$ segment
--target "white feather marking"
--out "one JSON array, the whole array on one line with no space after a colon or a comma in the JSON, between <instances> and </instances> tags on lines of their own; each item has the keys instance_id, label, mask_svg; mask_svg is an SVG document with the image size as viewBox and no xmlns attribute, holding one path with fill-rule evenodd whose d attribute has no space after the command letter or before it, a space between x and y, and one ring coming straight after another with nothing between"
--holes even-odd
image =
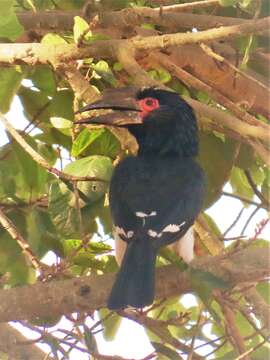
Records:
<instances>
[{"instance_id":1,"label":"white feather marking","mask_svg":"<svg viewBox=\"0 0 270 360\"><path fill-rule=\"evenodd\" d=\"M115 225L114 232L115 234L119 236L121 236L121 235L127 238L131 238L134 234L134 232L130 230L126 232L123 228L116 226Z\"/></svg>"},{"instance_id":2,"label":"white feather marking","mask_svg":"<svg viewBox=\"0 0 270 360\"><path fill-rule=\"evenodd\" d=\"M155 231L151 229L148 230L148 235L152 237L157 237L159 234Z\"/></svg>"},{"instance_id":3,"label":"white feather marking","mask_svg":"<svg viewBox=\"0 0 270 360\"><path fill-rule=\"evenodd\" d=\"M137 217L143 218L147 217L156 216L157 214L157 212L156 211L152 211L152 212L148 214L146 213L141 212L137 212L135 213Z\"/></svg>"},{"instance_id":4,"label":"white feather marking","mask_svg":"<svg viewBox=\"0 0 270 360\"><path fill-rule=\"evenodd\" d=\"M179 241L178 246L178 253L183 259L186 263L188 263L192 261L194 257L194 241L195 241L194 237L193 228L191 227L186 233Z\"/></svg>"},{"instance_id":5,"label":"white feather marking","mask_svg":"<svg viewBox=\"0 0 270 360\"><path fill-rule=\"evenodd\" d=\"M162 231L163 232L172 232L170 233L178 232L180 230L180 226L175 224L170 224L166 226Z\"/></svg>"},{"instance_id":6,"label":"white feather marking","mask_svg":"<svg viewBox=\"0 0 270 360\"><path fill-rule=\"evenodd\" d=\"M181 227L185 224L185 221L183 222L179 225L175 224L170 224L165 227L162 231L163 232L170 232L172 233L180 231Z\"/></svg>"}]
</instances>

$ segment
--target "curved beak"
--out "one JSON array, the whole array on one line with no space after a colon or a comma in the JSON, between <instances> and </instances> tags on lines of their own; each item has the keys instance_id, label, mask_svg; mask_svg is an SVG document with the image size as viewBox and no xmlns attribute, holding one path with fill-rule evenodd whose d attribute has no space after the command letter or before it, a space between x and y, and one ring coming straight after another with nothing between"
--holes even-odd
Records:
<instances>
[{"instance_id":1,"label":"curved beak","mask_svg":"<svg viewBox=\"0 0 270 360\"><path fill-rule=\"evenodd\" d=\"M134 87L125 87L127 88L113 89L108 89L103 92L102 97L98 100L80 109L77 113L81 113L87 111L91 111L95 110L93 116L79 120L74 123L78 124L101 124L115 126L123 126L133 124L138 124L142 123L142 119L140 115L140 109L138 106L136 99L136 93L138 92L138 88ZM104 115L104 111L102 113L97 115L97 110L108 110Z\"/></svg>"}]
</instances>

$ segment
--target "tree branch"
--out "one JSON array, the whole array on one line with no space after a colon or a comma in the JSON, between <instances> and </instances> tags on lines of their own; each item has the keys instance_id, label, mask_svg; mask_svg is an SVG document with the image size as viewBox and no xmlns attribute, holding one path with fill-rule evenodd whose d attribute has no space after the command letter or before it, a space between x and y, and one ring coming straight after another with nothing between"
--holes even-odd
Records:
<instances>
[{"instance_id":1,"label":"tree branch","mask_svg":"<svg viewBox=\"0 0 270 360\"><path fill-rule=\"evenodd\" d=\"M0 290L0 322L5 322L13 320L31 319L36 318L56 317L60 314L66 314L74 312L86 312L105 307L106 303L115 275L113 274L96 275L92 275L66 280L57 280L46 283L37 283L33 285L25 286L3 290ZM269 259L266 247L262 248L247 248L225 257L227 255L209 256L195 259L191 264L192 268L208 271L228 282L233 286L240 283L245 282L255 281L269 276ZM191 292L192 288L188 272L181 272L174 266L167 266L156 269L156 298L161 299Z\"/></svg>"},{"instance_id":2,"label":"tree branch","mask_svg":"<svg viewBox=\"0 0 270 360\"><path fill-rule=\"evenodd\" d=\"M260 139L268 143L270 139L270 126L268 132L261 126L261 122L249 114L238 106L217 90L197 78L181 68L172 62L168 56L161 54L158 55L157 62L161 64L169 70L173 74L182 81L189 86L191 86L199 90L207 92L214 100L225 107L230 110L239 118L245 121L248 121L253 124L252 132L254 132L254 136L256 139ZM239 119L236 125L240 125ZM242 123L242 127L247 125ZM235 123L234 125L234 131L235 129Z\"/></svg>"},{"instance_id":3,"label":"tree branch","mask_svg":"<svg viewBox=\"0 0 270 360\"><path fill-rule=\"evenodd\" d=\"M103 57L116 58L116 50L123 46L131 45L137 51L159 49L164 49L173 46L211 41L228 37L231 39L238 36L247 34L258 33L268 29L270 25L270 17L258 20L250 20L243 24L217 28L212 29L195 33L187 33L167 34L159 36L137 37L131 39L115 40L100 40L84 48L79 48L75 45L63 44L53 45L33 43L27 44L0 44L0 63L5 64L25 63L30 65L43 64L56 64L69 61L92 57L98 58Z\"/></svg>"},{"instance_id":4,"label":"tree branch","mask_svg":"<svg viewBox=\"0 0 270 360\"><path fill-rule=\"evenodd\" d=\"M4 323L0 324L0 351L8 355L8 359L17 360L27 359L28 360L44 360L45 358L49 360L53 358L48 356L41 350L21 334L18 330L14 329L11 325Z\"/></svg>"}]
</instances>

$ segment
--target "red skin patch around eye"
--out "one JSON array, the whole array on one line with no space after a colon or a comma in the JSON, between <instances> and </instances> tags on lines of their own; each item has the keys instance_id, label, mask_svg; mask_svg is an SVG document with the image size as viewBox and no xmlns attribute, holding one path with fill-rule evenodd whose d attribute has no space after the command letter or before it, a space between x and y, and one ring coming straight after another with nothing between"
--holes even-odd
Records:
<instances>
[{"instance_id":1,"label":"red skin patch around eye","mask_svg":"<svg viewBox=\"0 0 270 360\"><path fill-rule=\"evenodd\" d=\"M139 99L139 104L141 111L141 117L143 118L147 115L152 111L158 108L159 108L159 101L155 98L148 97L140 100Z\"/></svg>"}]
</instances>

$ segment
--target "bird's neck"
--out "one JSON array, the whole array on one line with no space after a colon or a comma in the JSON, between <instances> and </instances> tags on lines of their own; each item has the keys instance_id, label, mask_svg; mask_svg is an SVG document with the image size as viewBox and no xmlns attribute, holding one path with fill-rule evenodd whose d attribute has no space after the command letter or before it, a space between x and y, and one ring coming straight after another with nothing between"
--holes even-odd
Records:
<instances>
[{"instance_id":1,"label":"bird's neck","mask_svg":"<svg viewBox=\"0 0 270 360\"><path fill-rule=\"evenodd\" d=\"M144 126L133 125L128 128L131 133L136 139L139 147L138 156L151 156L166 157L170 156L177 157L195 157L198 153L198 136L196 123L193 127L188 124L188 126L178 124L177 128L170 126L171 124L148 126L148 124Z\"/></svg>"}]
</instances>

